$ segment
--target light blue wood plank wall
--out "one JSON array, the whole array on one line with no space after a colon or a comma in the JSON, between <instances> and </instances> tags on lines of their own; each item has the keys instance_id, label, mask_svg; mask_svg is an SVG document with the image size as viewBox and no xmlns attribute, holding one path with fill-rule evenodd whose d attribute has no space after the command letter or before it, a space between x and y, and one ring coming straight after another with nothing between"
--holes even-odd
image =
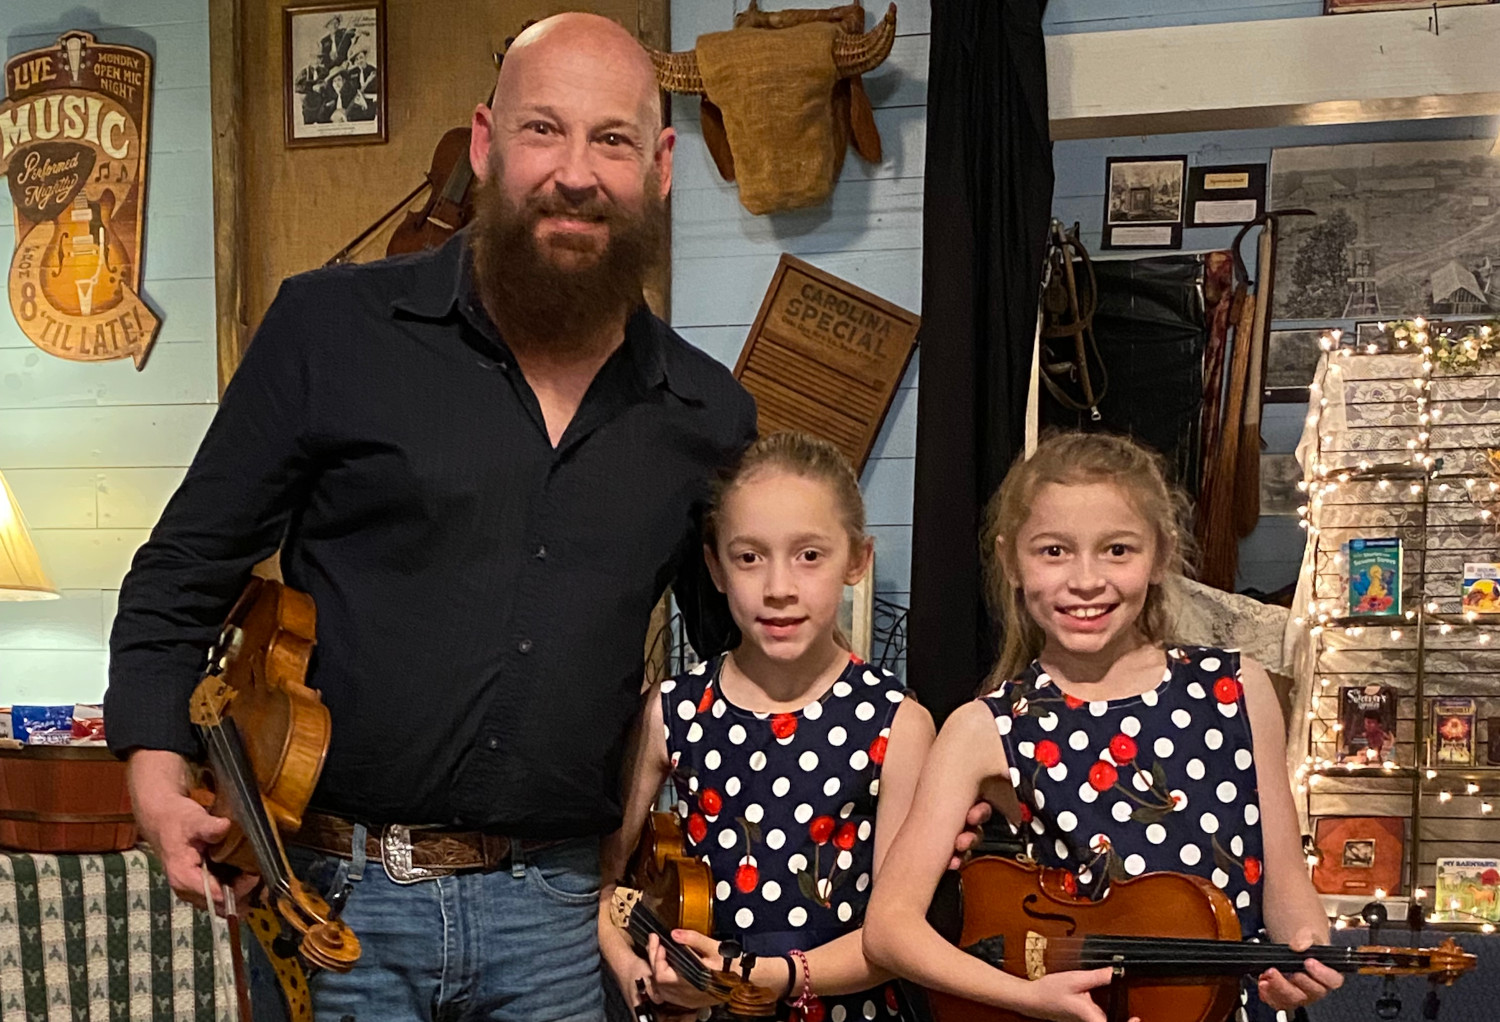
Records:
<instances>
[{"instance_id":1,"label":"light blue wood plank wall","mask_svg":"<svg viewBox=\"0 0 1500 1022\"><path fill-rule=\"evenodd\" d=\"M156 88L150 138L144 294L164 320L158 340L142 373L128 361L93 364L67 362L41 352L24 337L6 308L0 315L0 464L27 517L43 561L65 598L45 603L0 603L0 704L97 701L105 690L106 646L120 582L135 550L146 537L195 450L217 402L207 0L95 0L83 8L44 0L5 0L0 5L0 30L8 56L49 44L63 31L82 27L105 41L129 44L154 54ZM14 214L7 197L0 205L0 222L9 236Z\"/></svg>"}]
</instances>

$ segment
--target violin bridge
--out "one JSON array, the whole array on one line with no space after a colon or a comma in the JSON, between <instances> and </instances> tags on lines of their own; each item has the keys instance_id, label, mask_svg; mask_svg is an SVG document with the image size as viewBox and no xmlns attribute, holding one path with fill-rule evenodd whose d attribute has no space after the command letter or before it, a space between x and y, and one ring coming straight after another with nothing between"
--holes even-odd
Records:
<instances>
[{"instance_id":1,"label":"violin bridge","mask_svg":"<svg viewBox=\"0 0 1500 1022\"><path fill-rule=\"evenodd\" d=\"M1028 979L1037 980L1046 975L1047 970L1045 960L1045 956L1047 948L1047 939L1044 935L1028 930L1025 941L1024 960Z\"/></svg>"}]
</instances>

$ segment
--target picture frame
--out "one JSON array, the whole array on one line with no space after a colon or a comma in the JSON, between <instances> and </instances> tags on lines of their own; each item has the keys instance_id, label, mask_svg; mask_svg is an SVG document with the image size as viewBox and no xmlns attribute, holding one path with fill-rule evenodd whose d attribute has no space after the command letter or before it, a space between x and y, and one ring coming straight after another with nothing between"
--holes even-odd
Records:
<instances>
[{"instance_id":1,"label":"picture frame","mask_svg":"<svg viewBox=\"0 0 1500 1022\"><path fill-rule=\"evenodd\" d=\"M1314 822L1317 859L1312 872L1314 888L1322 894L1371 897L1380 889L1392 897L1402 893L1407 820L1399 817L1321 817Z\"/></svg>"},{"instance_id":2,"label":"picture frame","mask_svg":"<svg viewBox=\"0 0 1500 1022\"><path fill-rule=\"evenodd\" d=\"M388 126L388 87L386 65L386 13L384 0L352 0L348 2L289 6L283 10L284 90L285 145L289 147L304 147L386 143Z\"/></svg>"},{"instance_id":3,"label":"picture frame","mask_svg":"<svg viewBox=\"0 0 1500 1022\"><path fill-rule=\"evenodd\" d=\"M1205 227L1252 223L1264 210L1267 187L1268 164L1260 163L1191 167L1188 172L1186 201L1188 226Z\"/></svg>"},{"instance_id":4,"label":"picture frame","mask_svg":"<svg viewBox=\"0 0 1500 1022\"><path fill-rule=\"evenodd\" d=\"M1324 0L1324 15L1369 12L1412 10L1430 10L1435 7L1468 6L1489 4L1494 0L1422 0Z\"/></svg>"},{"instance_id":5,"label":"picture frame","mask_svg":"<svg viewBox=\"0 0 1500 1022\"><path fill-rule=\"evenodd\" d=\"M1102 249L1135 248L1177 249L1181 248L1187 159L1183 156L1111 157L1106 159L1105 204Z\"/></svg>"},{"instance_id":6,"label":"picture frame","mask_svg":"<svg viewBox=\"0 0 1500 1022\"><path fill-rule=\"evenodd\" d=\"M1309 390L1323 352L1320 341L1323 331L1318 329L1269 330L1263 381L1263 398L1266 403L1286 403L1305 404L1309 397Z\"/></svg>"}]
</instances>

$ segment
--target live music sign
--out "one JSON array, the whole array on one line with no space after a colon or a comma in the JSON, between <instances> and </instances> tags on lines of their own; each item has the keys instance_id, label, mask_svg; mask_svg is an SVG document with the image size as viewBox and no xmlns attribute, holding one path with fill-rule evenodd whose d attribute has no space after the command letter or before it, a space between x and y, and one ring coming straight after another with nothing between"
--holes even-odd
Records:
<instances>
[{"instance_id":1,"label":"live music sign","mask_svg":"<svg viewBox=\"0 0 1500 1022\"><path fill-rule=\"evenodd\" d=\"M15 212L16 243L9 274L9 305L24 334L37 346L58 357L82 362L130 358L141 369L161 324L139 293L152 73L151 55L133 47L99 43L90 32L68 31L55 44L12 57L5 65L6 99L0 103L0 172L6 176Z\"/></svg>"}]
</instances>

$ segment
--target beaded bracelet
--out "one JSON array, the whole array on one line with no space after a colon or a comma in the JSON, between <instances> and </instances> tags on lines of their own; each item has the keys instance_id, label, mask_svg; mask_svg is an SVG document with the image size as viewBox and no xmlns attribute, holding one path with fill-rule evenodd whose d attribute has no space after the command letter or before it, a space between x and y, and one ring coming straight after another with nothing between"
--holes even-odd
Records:
<instances>
[{"instance_id":1,"label":"beaded bracelet","mask_svg":"<svg viewBox=\"0 0 1500 1022\"><path fill-rule=\"evenodd\" d=\"M805 1014L807 1009L818 1000L811 990L810 970L807 958L804 952L793 948L788 954L800 964L803 982L798 998L789 1005L800 1013Z\"/></svg>"}]
</instances>

